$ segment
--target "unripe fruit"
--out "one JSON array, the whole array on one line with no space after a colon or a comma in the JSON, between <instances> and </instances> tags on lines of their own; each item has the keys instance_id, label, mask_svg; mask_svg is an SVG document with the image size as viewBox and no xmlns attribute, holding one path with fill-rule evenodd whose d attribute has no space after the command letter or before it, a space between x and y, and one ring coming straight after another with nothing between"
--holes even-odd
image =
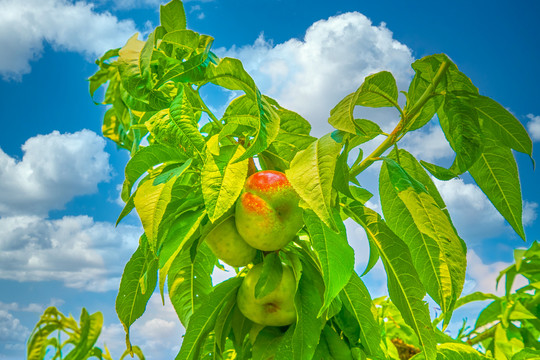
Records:
<instances>
[{"instance_id":1,"label":"unripe fruit","mask_svg":"<svg viewBox=\"0 0 540 360\"><path fill-rule=\"evenodd\" d=\"M249 264L254 258L256 254L256 249L247 244L237 231L235 223L234 216L231 216L218 225L206 236L205 241L216 256L227 264L234 267L240 267Z\"/></svg>"},{"instance_id":2,"label":"unripe fruit","mask_svg":"<svg viewBox=\"0 0 540 360\"><path fill-rule=\"evenodd\" d=\"M296 234L303 226L302 210L299 206L299 197L283 173L271 170L256 172L248 178L245 184L243 192L236 204L235 214L237 230L248 244L257 249L265 251L279 250L292 240Z\"/></svg>"},{"instance_id":3,"label":"unripe fruit","mask_svg":"<svg viewBox=\"0 0 540 360\"><path fill-rule=\"evenodd\" d=\"M294 274L290 266L283 264L283 274L280 282L274 290L268 294L258 299L255 296L255 287L261 275L263 263L259 263L250 269L239 289L237 296L237 305L241 312L249 319L258 324L266 326L283 326L292 324L296 319L296 312L294 303L294 299L296 291L296 282Z\"/></svg>"}]
</instances>

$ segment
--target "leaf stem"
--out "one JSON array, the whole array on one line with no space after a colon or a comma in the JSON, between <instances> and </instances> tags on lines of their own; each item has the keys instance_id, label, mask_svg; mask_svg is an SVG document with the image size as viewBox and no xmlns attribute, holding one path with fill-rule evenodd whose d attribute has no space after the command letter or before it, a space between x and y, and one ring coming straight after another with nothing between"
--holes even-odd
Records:
<instances>
[{"instance_id":1,"label":"leaf stem","mask_svg":"<svg viewBox=\"0 0 540 360\"><path fill-rule=\"evenodd\" d=\"M496 328L499 323L497 323L497 324L488 329L474 337L467 340L467 344L471 345L471 346L483 341L495 335Z\"/></svg>"},{"instance_id":2,"label":"leaf stem","mask_svg":"<svg viewBox=\"0 0 540 360\"><path fill-rule=\"evenodd\" d=\"M351 168L350 173L350 177L356 177L367 168L387 150L395 144L406 132L410 124L409 124L408 120L414 117L421 109L433 94L437 86L448 68L450 63L444 60L441 64L437 72L429 86L426 89L422 95L409 111L407 108L401 113L401 119L394 129L386 139L367 157L359 164Z\"/></svg>"},{"instance_id":3,"label":"leaf stem","mask_svg":"<svg viewBox=\"0 0 540 360\"><path fill-rule=\"evenodd\" d=\"M219 130L223 130L223 125L212 112L207 106L205 102L203 101L199 91L200 87L196 89L196 92L203 110L209 116L213 123L217 126Z\"/></svg>"}]
</instances>

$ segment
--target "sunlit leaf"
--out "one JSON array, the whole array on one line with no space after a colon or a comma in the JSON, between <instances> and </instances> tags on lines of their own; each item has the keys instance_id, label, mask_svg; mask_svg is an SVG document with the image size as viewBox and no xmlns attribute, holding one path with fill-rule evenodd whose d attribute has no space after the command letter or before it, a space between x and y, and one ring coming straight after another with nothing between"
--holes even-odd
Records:
<instances>
[{"instance_id":1,"label":"sunlit leaf","mask_svg":"<svg viewBox=\"0 0 540 360\"><path fill-rule=\"evenodd\" d=\"M337 226L334 222L331 207L332 185L337 159L343 144L333 139L332 134L328 134L309 145L306 149L299 152L292 161L290 169L286 171L286 176L295 190L325 224L333 230L337 232Z\"/></svg>"}]
</instances>

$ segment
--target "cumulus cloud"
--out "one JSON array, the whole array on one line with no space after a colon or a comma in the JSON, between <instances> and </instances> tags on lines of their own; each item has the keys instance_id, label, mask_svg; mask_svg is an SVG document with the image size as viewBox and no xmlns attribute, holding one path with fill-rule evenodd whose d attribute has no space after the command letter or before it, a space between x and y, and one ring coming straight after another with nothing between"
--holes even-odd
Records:
<instances>
[{"instance_id":1,"label":"cumulus cloud","mask_svg":"<svg viewBox=\"0 0 540 360\"><path fill-rule=\"evenodd\" d=\"M132 343L139 346L142 350L144 354L151 354L151 358L162 359L171 359L175 357L180 349L181 343L185 330L181 324L173 307L168 298L167 294L165 294L166 300L165 305L162 304L160 296L156 293L150 299L144 315L135 322L130 329L130 338ZM103 327L101 338L105 340L106 344L114 358L119 358L125 349L125 333L121 324L112 324Z\"/></svg>"},{"instance_id":2,"label":"cumulus cloud","mask_svg":"<svg viewBox=\"0 0 540 360\"><path fill-rule=\"evenodd\" d=\"M31 62L39 58L43 51L44 41L55 49L78 52L89 57L97 57L109 49L122 46L128 38L136 32L136 26L132 20L120 20L108 12L97 13L93 5L83 1L73 3L67 0L2 0L0 4L0 46L2 53L0 60L0 74L5 79L20 79L22 75L31 72Z\"/></svg>"},{"instance_id":3,"label":"cumulus cloud","mask_svg":"<svg viewBox=\"0 0 540 360\"><path fill-rule=\"evenodd\" d=\"M56 131L47 135L40 135L28 139L22 147L24 154L20 161L8 155L0 149L0 216L5 216L25 214L46 215L51 209L60 209L75 196L96 193L98 183L109 180L111 171L109 163L109 156L104 150L106 144L103 138L88 130L83 130L72 134L61 134Z\"/></svg>"},{"instance_id":4,"label":"cumulus cloud","mask_svg":"<svg viewBox=\"0 0 540 360\"><path fill-rule=\"evenodd\" d=\"M535 141L540 141L540 116L536 116L532 114L528 114L527 117L529 120L528 124L527 122L527 127L530 134L534 142Z\"/></svg>"},{"instance_id":5,"label":"cumulus cloud","mask_svg":"<svg viewBox=\"0 0 540 360\"><path fill-rule=\"evenodd\" d=\"M513 231L494 207L479 187L474 184L464 182L463 179L454 179L447 181L442 181L432 178L445 202L449 211L453 221L461 236L467 242L471 241L476 242L480 241L484 239L493 238L506 234L513 237ZM536 217L536 212L537 204L532 202L524 202L524 224L529 225Z\"/></svg>"},{"instance_id":6,"label":"cumulus cloud","mask_svg":"<svg viewBox=\"0 0 540 360\"><path fill-rule=\"evenodd\" d=\"M118 288L123 267L137 246L141 229L135 226L121 225L115 229L113 224L104 222L96 222L88 216L65 217L57 220L48 220L35 216L0 217L0 278L19 281L47 281L56 280L61 281L68 287L77 288L97 292L106 291Z\"/></svg>"},{"instance_id":7,"label":"cumulus cloud","mask_svg":"<svg viewBox=\"0 0 540 360\"><path fill-rule=\"evenodd\" d=\"M21 338L25 338L30 335L30 330L21 324L20 320L16 318L9 312L5 310L0 309L0 344L4 346L12 345L16 345L20 343Z\"/></svg>"},{"instance_id":8,"label":"cumulus cloud","mask_svg":"<svg viewBox=\"0 0 540 360\"><path fill-rule=\"evenodd\" d=\"M327 122L330 110L345 96L359 88L365 76L383 70L391 71L396 78L399 87L403 89L407 87L412 75L410 65L413 60L410 49L393 38L393 34L384 23L376 26L365 16L357 12L350 12L316 22L309 27L303 39L291 39L283 43L276 44L260 35L253 45L216 50L219 55L239 58L263 92L277 99L282 105L303 115L314 125L314 135L320 135L331 130Z\"/></svg>"},{"instance_id":9,"label":"cumulus cloud","mask_svg":"<svg viewBox=\"0 0 540 360\"><path fill-rule=\"evenodd\" d=\"M467 254L467 277L473 281L474 285L471 290L471 292L477 291L495 294L501 296L505 294L504 279L502 279L498 287L496 280L500 272L512 264L510 263L499 261L488 264L483 261L476 253L474 250L469 250ZM523 276L518 275L515 280L512 289L513 291L527 284L527 280Z\"/></svg>"},{"instance_id":10,"label":"cumulus cloud","mask_svg":"<svg viewBox=\"0 0 540 360\"><path fill-rule=\"evenodd\" d=\"M159 5L163 5L169 2L171 0L110 0L111 4L112 2L116 8L121 9L149 8L154 8L157 10ZM211 2L215 0L183 0L183 3L197 2L200 3ZM199 5L194 5L197 6Z\"/></svg>"},{"instance_id":11,"label":"cumulus cloud","mask_svg":"<svg viewBox=\"0 0 540 360\"><path fill-rule=\"evenodd\" d=\"M431 162L444 158L448 158L453 156L454 152L448 143L440 126L436 124L428 125L424 129L407 133L403 140L401 147L405 149L419 159Z\"/></svg>"}]
</instances>

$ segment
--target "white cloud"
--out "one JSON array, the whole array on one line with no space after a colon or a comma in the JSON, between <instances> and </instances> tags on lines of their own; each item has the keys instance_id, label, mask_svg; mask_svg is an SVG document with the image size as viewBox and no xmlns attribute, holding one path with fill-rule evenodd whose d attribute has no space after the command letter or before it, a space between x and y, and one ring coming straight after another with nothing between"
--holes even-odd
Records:
<instances>
[{"instance_id":1,"label":"white cloud","mask_svg":"<svg viewBox=\"0 0 540 360\"><path fill-rule=\"evenodd\" d=\"M75 196L96 193L98 183L109 180L111 169L109 162L109 156L104 150L106 144L103 138L88 130L83 130L72 134L61 134L56 131L47 135L40 135L28 139L22 147L24 154L20 161L12 157L0 150L0 216L28 214L46 215L51 209L60 209Z\"/></svg>"},{"instance_id":2,"label":"white cloud","mask_svg":"<svg viewBox=\"0 0 540 360\"><path fill-rule=\"evenodd\" d=\"M525 226L529 226L533 224L537 217L537 212L538 204L534 202L532 202L524 201L523 206L523 225Z\"/></svg>"},{"instance_id":3,"label":"white cloud","mask_svg":"<svg viewBox=\"0 0 540 360\"><path fill-rule=\"evenodd\" d=\"M469 250L467 254L467 277L473 281L475 286L471 288L471 292L477 291L496 294L496 295L501 296L505 294L504 278L501 279L498 288L496 280L500 272L512 264L510 263L499 261L487 264L478 256L474 250ZM518 275L515 280L512 289L514 291L519 288L526 285L528 282L523 276Z\"/></svg>"},{"instance_id":4,"label":"white cloud","mask_svg":"<svg viewBox=\"0 0 540 360\"><path fill-rule=\"evenodd\" d=\"M116 8L121 9L126 9L149 8L153 8L157 10L159 9L159 5L163 5L167 4L170 0L110 0ZM215 0L183 0L183 3L187 3L196 2L200 3L211 2ZM200 5L194 5L195 7Z\"/></svg>"},{"instance_id":5,"label":"white cloud","mask_svg":"<svg viewBox=\"0 0 540 360\"><path fill-rule=\"evenodd\" d=\"M0 46L2 53L0 60L0 74L5 79L20 79L22 75L31 72L30 62L38 59L43 51L43 43L47 41L55 50L64 50L78 52L90 57L98 57L108 49L122 46L128 38L137 31L134 22L130 20L120 20L107 12L97 13L93 5L83 1L79 1L75 3L65 0L2 0L0 4Z\"/></svg>"},{"instance_id":6,"label":"white cloud","mask_svg":"<svg viewBox=\"0 0 540 360\"><path fill-rule=\"evenodd\" d=\"M468 243L471 241L478 241L489 238L496 237L509 230L505 225L504 219L493 206L481 190L476 185L466 183L461 179L454 179L447 181L442 181L432 178L445 202L455 225L461 237Z\"/></svg>"},{"instance_id":7,"label":"white cloud","mask_svg":"<svg viewBox=\"0 0 540 360\"><path fill-rule=\"evenodd\" d=\"M528 114L526 118L529 118L529 122L527 123L527 127L530 134L534 142L535 141L540 141L540 116L536 116L532 114Z\"/></svg>"},{"instance_id":8,"label":"white cloud","mask_svg":"<svg viewBox=\"0 0 540 360\"><path fill-rule=\"evenodd\" d=\"M275 98L284 106L301 114L314 125L314 134L319 135L332 130L327 121L330 110L345 96L359 88L365 76L383 70L391 71L396 78L399 87L403 89L407 87L412 75L411 63L413 59L409 48L393 39L393 35L384 23L375 27L367 17L357 12L350 12L319 21L309 27L303 40L294 39L275 45L260 35L253 45L229 49L217 49L218 54L239 58L263 92Z\"/></svg>"},{"instance_id":9,"label":"white cloud","mask_svg":"<svg viewBox=\"0 0 540 360\"><path fill-rule=\"evenodd\" d=\"M453 157L454 152L448 143L439 125L435 124L431 124L420 130L414 131L406 134L400 146L408 151L419 159L431 162L443 158Z\"/></svg>"},{"instance_id":10,"label":"white cloud","mask_svg":"<svg viewBox=\"0 0 540 360\"><path fill-rule=\"evenodd\" d=\"M56 280L61 281L68 287L83 289L98 292L117 289L124 266L137 246L141 229L135 226L119 225L116 229L113 224L102 222L95 222L92 218L85 216L66 217L56 220L47 220L34 216L0 217L0 278L19 281L45 281Z\"/></svg>"},{"instance_id":11,"label":"white cloud","mask_svg":"<svg viewBox=\"0 0 540 360\"><path fill-rule=\"evenodd\" d=\"M26 338L30 334L30 330L21 324L20 320L14 317L10 312L0 309L0 344L5 346L10 345L15 345L20 343L21 339Z\"/></svg>"},{"instance_id":12,"label":"white cloud","mask_svg":"<svg viewBox=\"0 0 540 360\"><path fill-rule=\"evenodd\" d=\"M470 183L466 183L461 179L454 179L447 181L442 181L432 178L446 204L452 219L460 235L467 243L476 242L486 239L499 237L505 234L509 237L516 236L512 229L491 203L486 196L477 185ZM523 222L524 226L531 225L536 218L536 211L538 204L534 202L523 201Z\"/></svg>"},{"instance_id":13,"label":"white cloud","mask_svg":"<svg viewBox=\"0 0 540 360\"><path fill-rule=\"evenodd\" d=\"M168 299L168 295L165 293L165 305L162 304L160 294L156 293L150 298L145 312L141 318L137 319L130 329L130 337L132 344L139 346L144 354L148 357L159 359L171 359L175 357L180 349L180 347L185 330L181 324L173 307ZM119 358L125 349L125 333L123 327L119 324L111 324L103 327L101 338L106 344L114 358Z\"/></svg>"},{"instance_id":14,"label":"white cloud","mask_svg":"<svg viewBox=\"0 0 540 360\"><path fill-rule=\"evenodd\" d=\"M0 301L0 310L8 311L12 311L31 312L41 313L45 310L45 306L41 304L31 303L27 305L24 306L16 302L6 303Z\"/></svg>"}]
</instances>

